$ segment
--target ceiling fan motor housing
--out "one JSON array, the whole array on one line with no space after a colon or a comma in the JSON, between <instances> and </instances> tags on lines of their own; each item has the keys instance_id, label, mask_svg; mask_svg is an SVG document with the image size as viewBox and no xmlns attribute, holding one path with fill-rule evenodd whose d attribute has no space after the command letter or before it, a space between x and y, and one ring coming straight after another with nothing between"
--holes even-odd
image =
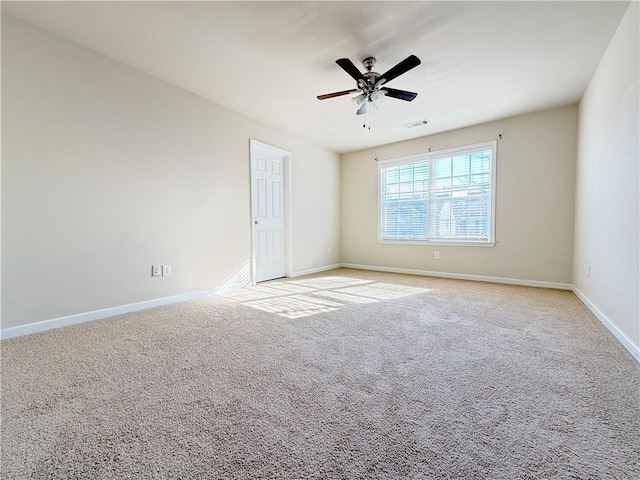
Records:
<instances>
[{"instance_id":1,"label":"ceiling fan motor housing","mask_svg":"<svg viewBox=\"0 0 640 480\"><path fill-rule=\"evenodd\" d=\"M371 93L376 82L380 74L377 72L371 71L376 63L375 57L367 57L361 62L366 70L363 75L366 79L368 84L368 88L363 88L367 93Z\"/></svg>"},{"instance_id":2,"label":"ceiling fan motor housing","mask_svg":"<svg viewBox=\"0 0 640 480\"><path fill-rule=\"evenodd\" d=\"M366 83L361 81L358 86L366 98L370 100L370 96L375 90L375 84L380 74L377 72L371 71L376 63L376 57L367 57L361 62L366 70L362 75L366 78Z\"/></svg>"}]
</instances>

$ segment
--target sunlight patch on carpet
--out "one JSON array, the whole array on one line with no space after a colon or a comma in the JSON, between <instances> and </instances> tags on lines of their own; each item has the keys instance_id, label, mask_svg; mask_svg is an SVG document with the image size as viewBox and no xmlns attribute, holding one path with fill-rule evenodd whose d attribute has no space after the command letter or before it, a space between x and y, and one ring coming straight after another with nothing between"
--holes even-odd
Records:
<instances>
[{"instance_id":1,"label":"sunlight patch on carpet","mask_svg":"<svg viewBox=\"0 0 640 480\"><path fill-rule=\"evenodd\" d=\"M330 289L339 288L351 285L357 285L373 283L373 281L360 279L336 276L328 276L328 277L289 281L287 283L305 286L318 289Z\"/></svg>"},{"instance_id":2,"label":"sunlight patch on carpet","mask_svg":"<svg viewBox=\"0 0 640 480\"><path fill-rule=\"evenodd\" d=\"M315 291L314 289L298 285L292 285L285 283L280 283L267 286L260 285L250 288L217 294L216 296L239 302L243 302L286 295L307 293Z\"/></svg>"},{"instance_id":3,"label":"sunlight patch on carpet","mask_svg":"<svg viewBox=\"0 0 640 480\"><path fill-rule=\"evenodd\" d=\"M342 304L303 295L292 295L290 296L273 298L244 303L243 305L263 311L276 314L291 319L305 317L321 313L331 312L342 306Z\"/></svg>"},{"instance_id":4,"label":"sunlight patch on carpet","mask_svg":"<svg viewBox=\"0 0 640 480\"><path fill-rule=\"evenodd\" d=\"M336 310L346 305L335 301L358 304L368 304L405 297L431 291L427 289L348 277L330 276L326 277L297 280L278 280L239 290L212 295L236 303L262 311L276 314L290 319L304 317Z\"/></svg>"},{"instance_id":5,"label":"sunlight patch on carpet","mask_svg":"<svg viewBox=\"0 0 640 480\"><path fill-rule=\"evenodd\" d=\"M379 300L372 298L365 297L352 295L335 291L321 291L313 293L317 296L327 297L350 302L357 303L375 303L379 301Z\"/></svg>"}]
</instances>

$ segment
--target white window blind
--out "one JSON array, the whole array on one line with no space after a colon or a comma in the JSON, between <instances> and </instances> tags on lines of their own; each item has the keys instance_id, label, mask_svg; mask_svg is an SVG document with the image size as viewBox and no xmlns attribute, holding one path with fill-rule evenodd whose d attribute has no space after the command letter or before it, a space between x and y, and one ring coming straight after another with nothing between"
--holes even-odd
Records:
<instances>
[{"instance_id":1,"label":"white window blind","mask_svg":"<svg viewBox=\"0 0 640 480\"><path fill-rule=\"evenodd\" d=\"M494 218L496 141L379 162L379 240L405 242L490 243L494 241L493 234Z\"/></svg>"}]
</instances>

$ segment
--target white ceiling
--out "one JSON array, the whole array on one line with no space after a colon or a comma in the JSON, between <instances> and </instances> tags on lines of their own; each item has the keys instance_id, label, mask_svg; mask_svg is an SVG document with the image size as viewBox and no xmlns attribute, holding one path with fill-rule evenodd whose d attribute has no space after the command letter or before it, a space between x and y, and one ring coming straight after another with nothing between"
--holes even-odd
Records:
<instances>
[{"instance_id":1,"label":"white ceiling","mask_svg":"<svg viewBox=\"0 0 640 480\"><path fill-rule=\"evenodd\" d=\"M2 2L2 10L267 124L286 129L340 153L440 132L522 113L578 102L626 9L628 2L275 2L150 2ZM354 88L356 82L334 63L337 58L348 57L360 68L362 59L373 54L378 60L375 70L382 73L413 53L423 61L421 65L391 82L388 86L420 93L412 103L389 98L371 118L371 131L362 128L362 117L356 117L349 95L318 102L315 95ZM426 118L430 125L408 130L403 124Z\"/></svg>"}]
</instances>

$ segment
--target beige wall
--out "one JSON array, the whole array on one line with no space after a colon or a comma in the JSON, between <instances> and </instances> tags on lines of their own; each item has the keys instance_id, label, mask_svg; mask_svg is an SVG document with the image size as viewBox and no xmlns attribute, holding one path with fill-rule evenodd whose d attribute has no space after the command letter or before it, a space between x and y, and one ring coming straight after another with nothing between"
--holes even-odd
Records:
<instances>
[{"instance_id":1,"label":"beige wall","mask_svg":"<svg viewBox=\"0 0 640 480\"><path fill-rule=\"evenodd\" d=\"M569 106L507 119L344 155L342 159L342 262L352 264L495 277L532 281L572 284L572 268L574 189L577 125L577 106ZM462 246L438 246L381 244L377 243L377 165L373 158L387 159L425 152L429 147L433 151L496 139L501 132L504 137L498 141L497 166L496 247ZM434 250L440 251L441 260L434 260Z\"/></svg>"},{"instance_id":2,"label":"beige wall","mask_svg":"<svg viewBox=\"0 0 640 480\"><path fill-rule=\"evenodd\" d=\"M574 285L605 323L640 360L639 350L640 344L640 230L639 192L640 188L639 59L639 4L632 1L580 103L579 117L574 264Z\"/></svg>"},{"instance_id":3,"label":"beige wall","mask_svg":"<svg viewBox=\"0 0 640 480\"><path fill-rule=\"evenodd\" d=\"M253 138L292 152L293 162L293 271L303 271L340 262L340 156L299 138L264 125L92 51L4 14L2 29L2 328L7 328L48 319L215 288L248 262L250 255L250 211L249 138ZM166 278L150 278L151 264L172 264L173 276Z\"/></svg>"}]
</instances>

